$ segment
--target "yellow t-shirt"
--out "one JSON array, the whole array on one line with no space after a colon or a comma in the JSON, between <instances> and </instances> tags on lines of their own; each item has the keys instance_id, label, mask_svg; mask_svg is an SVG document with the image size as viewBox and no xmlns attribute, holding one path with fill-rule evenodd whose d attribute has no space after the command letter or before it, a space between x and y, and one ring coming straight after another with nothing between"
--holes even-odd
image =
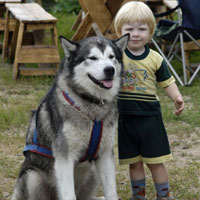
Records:
<instances>
[{"instance_id":1,"label":"yellow t-shirt","mask_svg":"<svg viewBox=\"0 0 200 200\"><path fill-rule=\"evenodd\" d=\"M157 94L157 86L166 87L175 82L174 78L170 73L166 64L160 54L153 50L145 46L145 51L142 55L138 56L134 56L127 48L123 55L124 70L123 79L123 83L122 88L118 96L118 104L119 112L123 114L151 115L160 113L160 109L159 98Z\"/></svg>"}]
</instances>

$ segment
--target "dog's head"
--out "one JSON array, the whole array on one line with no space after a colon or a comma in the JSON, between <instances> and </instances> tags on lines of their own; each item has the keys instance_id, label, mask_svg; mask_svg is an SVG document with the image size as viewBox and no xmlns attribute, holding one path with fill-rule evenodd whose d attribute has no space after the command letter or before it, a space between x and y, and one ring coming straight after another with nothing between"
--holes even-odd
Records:
<instances>
[{"instance_id":1,"label":"dog's head","mask_svg":"<svg viewBox=\"0 0 200 200\"><path fill-rule=\"evenodd\" d=\"M63 37L60 37L61 43L66 57L64 66L62 66L61 73L68 74L68 82L75 92L89 94L99 99L112 100L114 96L118 93L121 85L121 76L123 64L122 63L122 53L128 43L129 35L125 35L120 38L116 40L109 40L105 38L99 37L90 37L80 41L81 42L73 42Z\"/></svg>"}]
</instances>

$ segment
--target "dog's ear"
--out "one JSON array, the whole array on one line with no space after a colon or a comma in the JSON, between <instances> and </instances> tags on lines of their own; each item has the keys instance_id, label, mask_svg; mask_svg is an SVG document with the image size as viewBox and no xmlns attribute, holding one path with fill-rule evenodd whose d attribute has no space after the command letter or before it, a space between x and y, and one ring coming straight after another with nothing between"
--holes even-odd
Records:
<instances>
[{"instance_id":1,"label":"dog's ear","mask_svg":"<svg viewBox=\"0 0 200 200\"><path fill-rule=\"evenodd\" d=\"M118 39L113 41L120 50L121 48L121 51L124 51L128 43L128 42L130 35L129 33L124 35Z\"/></svg>"},{"instance_id":2,"label":"dog's ear","mask_svg":"<svg viewBox=\"0 0 200 200\"><path fill-rule=\"evenodd\" d=\"M71 54L69 53L72 52L76 50L78 45L77 43L73 42L62 36L58 37L60 38L60 41L63 48L64 52L67 57Z\"/></svg>"}]
</instances>

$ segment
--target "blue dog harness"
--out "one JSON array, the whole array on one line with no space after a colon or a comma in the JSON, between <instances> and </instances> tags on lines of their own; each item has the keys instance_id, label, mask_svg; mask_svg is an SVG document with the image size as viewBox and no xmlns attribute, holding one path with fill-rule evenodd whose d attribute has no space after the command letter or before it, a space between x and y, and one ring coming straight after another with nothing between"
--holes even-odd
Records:
<instances>
[{"instance_id":1,"label":"blue dog harness","mask_svg":"<svg viewBox=\"0 0 200 200\"><path fill-rule=\"evenodd\" d=\"M91 132L90 141L87 149L85 154L80 160L80 162L83 162L87 160L90 162L93 160L95 160L97 157L97 152L101 141L103 129L103 123L102 119L101 121L94 120L93 123L94 121L93 127ZM38 145L37 136L37 129L35 128L33 140L33 143L28 145L24 148L24 153L28 151L36 153L44 156L50 158L54 158L51 150L39 144ZM74 107L78 110L80 111L80 107L76 106L74 101L69 97L68 93L67 93L63 91L63 95L66 100Z\"/></svg>"},{"instance_id":2,"label":"blue dog harness","mask_svg":"<svg viewBox=\"0 0 200 200\"><path fill-rule=\"evenodd\" d=\"M25 153L27 151L33 152L47 157L52 158L53 158L53 155L51 150L43 146L38 144L37 137L37 132L36 128L35 128L33 140L33 143L25 146L25 147L23 151Z\"/></svg>"}]
</instances>

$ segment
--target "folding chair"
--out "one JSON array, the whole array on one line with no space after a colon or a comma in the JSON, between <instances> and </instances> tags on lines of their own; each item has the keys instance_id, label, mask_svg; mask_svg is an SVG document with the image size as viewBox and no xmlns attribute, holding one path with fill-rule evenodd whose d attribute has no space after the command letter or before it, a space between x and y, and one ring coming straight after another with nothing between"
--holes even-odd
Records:
<instances>
[{"instance_id":1,"label":"folding chair","mask_svg":"<svg viewBox=\"0 0 200 200\"><path fill-rule=\"evenodd\" d=\"M185 58L185 52L184 45L185 43L193 41L196 46L197 44L197 49L200 49L200 43L196 40L200 39L200 4L199 0L178 0L178 4L175 8L168 11L164 13L159 14L155 14L156 17L162 17L168 15L172 13L178 8L178 21L171 21L166 19L162 19L158 22L157 27L154 38L151 40L157 49L164 58L172 72L175 77L182 86L191 84L193 80L197 75L200 70L200 63L194 71L189 65L186 65ZM170 62L175 58L176 58L182 62L183 74L183 82L182 80L173 67ZM157 41L162 45L164 40L164 42L171 42L172 44L168 51L168 55L166 56L159 45ZM187 71L188 70L192 73L191 77L188 76ZM181 50L181 56L177 53Z\"/></svg>"}]
</instances>

